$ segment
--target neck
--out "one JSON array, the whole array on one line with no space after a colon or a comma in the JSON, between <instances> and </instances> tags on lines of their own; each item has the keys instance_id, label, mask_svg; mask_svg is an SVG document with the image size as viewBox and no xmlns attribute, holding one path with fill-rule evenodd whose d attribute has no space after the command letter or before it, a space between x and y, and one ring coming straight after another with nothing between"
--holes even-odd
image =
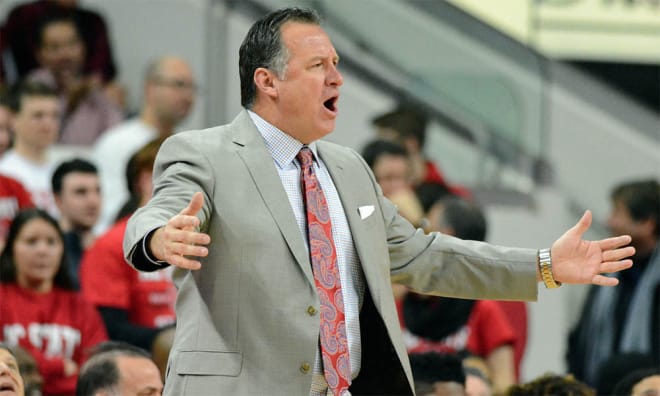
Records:
<instances>
[{"instance_id":1,"label":"neck","mask_svg":"<svg viewBox=\"0 0 660 396\"><path fill-rule=\"evenodd\" d=\"M34 147L17 140L14 145L14 149L18 154L32 162L39 164L45 164L47 161L47 153L45 149Z\"/></svg>"},{"instance_id":2,"label":"neck","mask_svg":"<svg viewBox=\"0 0 660 396\"><path fill-rule=\"evenodd\" d=\"M77 235L83 250L87 249L92 243L95 239L95 236L91 228L80 226L71 226L67 227L61 226L63 232L68 233L73 233Z\"/></svg>"},{"instance_id":3,"label":"neck","mask_svg":"<svg viewBox=\"0 0 660 396\"><path fill-rule=\"evenodd\" d=\"M312 143L316 140L310 140L304 136L299 135L291 128L287 128L286 118L276 111L275 111L270 107L263 105L258 105L258 101L250 110L255 113L264 120L286 134L290 136L306 146Z\"/></svg>"},{"instance_id":4,"label":"neck","mask_svg":"<svg viewBox=\"0 0 660 396\"><path fill-rule=\"evenodd\" d=\"M143 110L140 116L141 121L153 128L157 131L160 136L168 136L173 133L174 127L177 126L173 123L163 119L161 117L157 117L156 113L152 107L146 106Z\"/></svg>"},{"instance_id":5,"label":"neck","mask_svg":"<svg viewBox=\"0 0 660 396\"><path fill-rule=\"evenodd\" d=\"M77 234L83 239L87 234L91 232L91 228L83 225L73 223L72 221L65 217L61 217L59 223L60 227L63 232L73 232Z\"/></svg>"},{"instance_id":6,"label":"neck","mask_svg":"<svg viewBox=\"0 0 660 396\"><path fill-rule=\"evenodd\" d=\"M52 291L53 287L53 280L31 280L19 277L17 281L18 286L24 289L27 289L33 292L43 294Z\"/></svg>"}]
</instances>

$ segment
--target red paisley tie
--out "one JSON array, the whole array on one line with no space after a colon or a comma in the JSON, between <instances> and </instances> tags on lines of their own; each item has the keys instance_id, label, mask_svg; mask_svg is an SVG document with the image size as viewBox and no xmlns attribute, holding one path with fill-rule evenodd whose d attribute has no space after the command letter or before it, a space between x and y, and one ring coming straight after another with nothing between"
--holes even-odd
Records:
<instances>
[{"instance_id":1,"label":"red paisley tie","mask_svg":"<svg viewBox=\"0 0 660 396\"><path fill-rule=\"evenodd\" d=\"M297 156L302 168L302 176L308 231L310 254L315 282L321 305L320 328L320 340L324 375L330 389L334 395L340 395L347 390L351 382L351 373L345 322L344 307L336 252L332 232L331 222L326 199L313 169L313 154L309 148L303 147Z\"/></svg>"}]
</instances>

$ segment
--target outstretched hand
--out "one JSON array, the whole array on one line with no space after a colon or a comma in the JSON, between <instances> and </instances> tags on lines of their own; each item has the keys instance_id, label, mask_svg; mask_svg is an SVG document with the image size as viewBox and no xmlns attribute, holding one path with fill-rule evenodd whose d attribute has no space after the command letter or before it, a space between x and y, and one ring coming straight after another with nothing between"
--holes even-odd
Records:
<instances>
[{"instance_id":1,"label":"outstretched hand","mask_svg":"<svg viewBox=\"0 0 660 396\"><path fill-rule=\"evenodd\" d=\"M199 219L196 215L202 209L204 202L204 198L202 192L196 192L191 199L187 207L170 219L166 225L156 230L151 238L149 247L152 253L157 259L178 267L195 270L201 268L201 263L197 260L188 258L185 256L198 257L206 257L208 254L208 248L200 245L208 245L210 242L210 236L204 233L197 231L200 223Z\"/></svg>"},{"instance_id":2,"label":"outstretched hand","mask_svg":"<svg viewBox=\"0 0 660 396\"><path fill-rule=\"evenodd\" d=\"M558 239L554 243L551 248L552 266L553 275L556 280L564 283L581 284L593 284L603 286L614 286L618 284L618 279L605 276L603 274L616 272L632 267L632 260L626 258L635 254L635 249L628 245L631 241L631 237L627 235L613 237L596 241L587 241L582 239L583 235L591 225L592 215L590 211L586 211L576 225L571 228Z\"/></svg>"}]
</instances>

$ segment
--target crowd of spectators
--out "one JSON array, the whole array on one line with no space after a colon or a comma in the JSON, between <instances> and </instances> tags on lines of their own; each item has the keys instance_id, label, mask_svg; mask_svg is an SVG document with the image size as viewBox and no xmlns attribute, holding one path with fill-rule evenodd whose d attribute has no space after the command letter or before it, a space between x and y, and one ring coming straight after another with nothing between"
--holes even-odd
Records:
<instances>
[{"instance_id":1,"label":"crowd of spectators","mask_svg":"<svg viewBox=\"0 0 660 396\"><path fill-rule=\"evenodd\" d=\"M186 59L163 54L144 65L141 108L136 117L127 118L126 93L140 87L123 87L113 54L108 26L102 15L72 0L39 0L18 2L0 22L0 256L0 341L8 345L9 356L22 362L20 387L13 367L1 373L2 383L22 394L35 395L74 394L80 373L83 383L78 392L85 395L102 375L108 379L100 389L121 392L148 380L152 383L146 394L160 394L175 323L173 306L176 294L170 270L152 274L139 273L124 263L121 244L127 217L152 196L151 171L159 146L191 112L196 94L196 80ZM108 339L127 343L117 351L90 356L91 349ZM145 373L129 380L126 373L143 367ZM62 155L58 148L74 147L75 155ZM104 369L116 367L114 380ZM150 367L139 360L149 359ZM157 381L148 376L156 372Z\"/></svg>"},{"instance_id":2,"label":"crowd of spectators","mask_svg":"<svg viewBox=\"0 0 660 396\"><path fill-rule=\"evenodd\" d=\"M40 0L22 2L8 13L0 29L0 252L0 385L21 395L88 394L98 391L145 389L151 394L161 393L176 320L173 310L176 294L171 271L140 273L128 266L123 259L122 242L128 216L150 199L152 192L152 167L160 144L180 126L194 106L198 83L187 60L166 54L145 64L142 87L122 87L104 17L72 0ZM660 320L659 187L656 179L623 184L614 190L609 225L614 234L631 234L637 251L634 269L620 274L621 288L593 288L569 343L568 366L574 376L548 375L526 384L520 384L520 373L527 337L526 303L475 301L416 295L393 283L401 325L420 394L515 395L543 389L534 394L592 395L595 389L624 389L627 395L656 385L660 346ZM362 153L386 196L398 206L400 213L418 227L476 241L486 240L487 218L470 188L450 181L438 165L424 156L428 116L408 103L376 117L372 121L376 139L365 146ZM88 156L55 159L50 151L61 144L83 147ZM136 117L126 118L126 93L138 89L143 99ZM635 351L637 360L627 358Z\"/></svg>"}]
</instances>

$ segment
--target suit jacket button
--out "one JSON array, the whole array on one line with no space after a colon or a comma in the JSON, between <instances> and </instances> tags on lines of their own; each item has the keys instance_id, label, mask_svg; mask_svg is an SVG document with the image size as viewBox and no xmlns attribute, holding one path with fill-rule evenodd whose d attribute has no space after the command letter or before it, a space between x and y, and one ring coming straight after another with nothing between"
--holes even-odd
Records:
<instances>
[{"instance_id":1,"label":"suit jacket button","mask_svg":"<svg viewBox=\"0 0 660 396\"><path fill-rule=\"evenodd\" d=\"M310 306L307 308L307 313L311 316L312 316L316 315L317 311L316 307Z\"/></svg>"},{"instance_id":2,"label":"suit jacket button","mask_svg":"<svg viewBox=\"0 0 660 396\"><path fill-rule=\"evenodd\" d=\"M305 374L309 373L310 369L311 371L311 367L310 363L306 362L302 363L302 364L300 368L300 371Z\"/></svg>"}]
</instances>

